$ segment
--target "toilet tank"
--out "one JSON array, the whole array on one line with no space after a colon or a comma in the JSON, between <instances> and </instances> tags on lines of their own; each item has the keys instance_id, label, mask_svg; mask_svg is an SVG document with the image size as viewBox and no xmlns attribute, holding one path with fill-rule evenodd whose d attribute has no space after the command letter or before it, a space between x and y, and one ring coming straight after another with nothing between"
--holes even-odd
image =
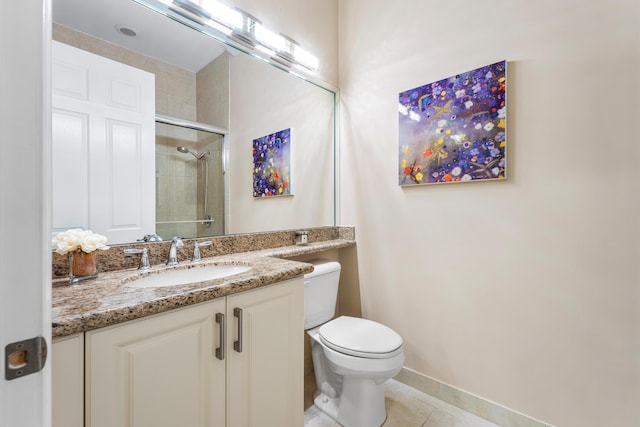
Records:
<instances>
[{"instance_id":1,"label":"toilet tank","mask_svg":"<svg viewBox=\"0 0 640 427\"><path fill-rule=\"evenodd\" d=\"M320 325L334 318L341 266L338 262L320 259L308 262L314 265L314 271L304 276L304 330L310 329Z\"/></svg>"}]
</instances>

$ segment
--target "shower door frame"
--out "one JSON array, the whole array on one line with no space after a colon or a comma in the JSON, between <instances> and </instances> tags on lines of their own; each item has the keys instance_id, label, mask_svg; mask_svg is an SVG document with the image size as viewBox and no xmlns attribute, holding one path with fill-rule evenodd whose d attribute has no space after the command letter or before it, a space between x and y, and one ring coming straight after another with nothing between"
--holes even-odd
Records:
<instances>
[{"instance_id":1,"label":"shower door frame","mask_svg":"<svg viewBox=\"0 0 640 427\"><path fill-rule=\"evenodd\" d=\"M155 114L155 122L204 132L213 133L222 136L222 186L224 193L223 221L223 225L222 229L223 235L227 235L227 226L228 228L227 217L229 212L228 207L227 167L228 163L228 157L227 142L229 134L229 130L222 127L214 126L203 123L188 120L160 114Z\"/></svg>"}]
</instances>

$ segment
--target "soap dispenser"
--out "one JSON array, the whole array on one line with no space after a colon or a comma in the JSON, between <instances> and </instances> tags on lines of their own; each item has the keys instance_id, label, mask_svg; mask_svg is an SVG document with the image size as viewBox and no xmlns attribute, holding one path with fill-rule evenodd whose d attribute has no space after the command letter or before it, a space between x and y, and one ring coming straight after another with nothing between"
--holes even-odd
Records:
<instances>
[{"instance_id":1,"label":"soap dispenser","mask_svg":"<svg viewBox=\"0 0 640 427\"><path fill-rule=\"evenodd\" d=\"M308 244L308 232L305 230L299 230L301 231L296 231L296 237L295 241L297 246L298 245L303 246Z\"/></svg>"}]
</instances>

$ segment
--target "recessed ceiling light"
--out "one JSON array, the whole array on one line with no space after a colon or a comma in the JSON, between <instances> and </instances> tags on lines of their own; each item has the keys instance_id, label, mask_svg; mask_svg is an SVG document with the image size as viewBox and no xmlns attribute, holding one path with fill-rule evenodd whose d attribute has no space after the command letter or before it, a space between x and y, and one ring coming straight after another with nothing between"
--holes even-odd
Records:
<instances>
[{"instance_id":1,"label":"recessed ceiling light","mask_svg":"<svg viewBox=\"0 0 640 427\"><path fill-rule=\"evenodd\" d=\"M131 37L136 37L137 35L136 31L128 27L118 25L115 27L117 31L126 36Z\"/></svg>"}]
</instances>

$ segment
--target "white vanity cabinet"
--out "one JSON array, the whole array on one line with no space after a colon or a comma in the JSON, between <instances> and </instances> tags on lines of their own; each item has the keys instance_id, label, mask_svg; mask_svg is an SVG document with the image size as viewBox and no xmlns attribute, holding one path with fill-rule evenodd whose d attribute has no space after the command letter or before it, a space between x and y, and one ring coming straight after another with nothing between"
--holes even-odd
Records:
<instances>
[{"instance_id":1,"label":"white vanity cabinet","mask_svg":"<svg viewBox=\"0 0 640 427\"><path fill-rule=\"evenodd\" d=\"M304 310L304 279L300 278L265 288L233 295L227 298L227 308L230 320L227 326L230 345L227 363L227 393L228 400L227 427L301 427L304 423L303 418ZM242 330L241 351L237 349L238 330ZM238 320L237 315L242 317L242 328L238 329Z\"/></svg>"},{"instance_id":2,"label":"white vanity cabinet","mask_svg":"<svg viewBox=\"0 0 640 427\"><path fill-rule=\"evenodd\" d=\"M215 319L217 313L225 313L225 299L220 299L196 305L86 333L86 406L86 426L96 427L137 426L162 426L225 427L225 362L215 359L215 347L221 342Z\"/></svg>"},{"instance_id":3,"label":"white vanity cabinet","mask_svg":"<svg viewBox=\"0 0 640 427\"><path fill-rule=\"evenodd\" d=\"M58 338L53 340L51 360L52 366L52 427L82 427L84 423L84 334L80 333Z\"/></svg>"},{"instance_id":4,"label":"white vanity cabinet","mask_svg":"<svg viewBox=\"0 0 640 427\"><path fill-rule=\"evenodd\" d=\"M303 425L303 280L299 278L179 309L86 333L85 360L85 426L90 427L173 427L178 426L201 427L287 427L297 427Z\"/></svg>"}]
</instances>

